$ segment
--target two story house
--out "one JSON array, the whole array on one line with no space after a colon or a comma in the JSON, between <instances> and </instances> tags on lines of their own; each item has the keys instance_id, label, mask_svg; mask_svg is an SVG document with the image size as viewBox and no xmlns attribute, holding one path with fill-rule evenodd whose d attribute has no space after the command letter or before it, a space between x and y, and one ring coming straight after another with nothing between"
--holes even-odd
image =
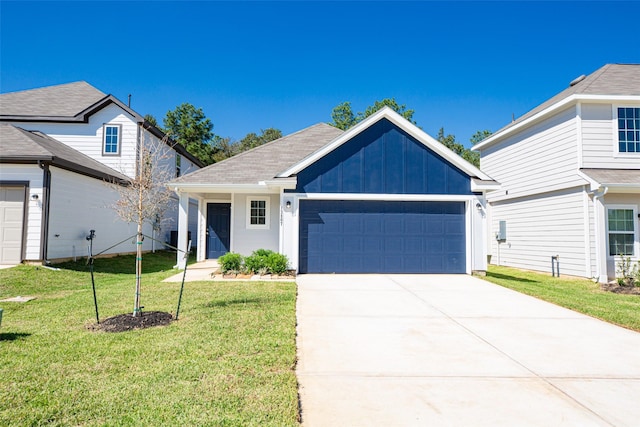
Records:
<instances>
[{"instance_id":1,"label":"two story house","mask_svg":"<svg viewBox=\"0 0 640 427\"><path fill-rule=\"evenodd\" d=\"M94 253L100 252L136 233L136 225L120 221L112 207L120 196L113 183L125 185L136 173L139 148L142 144L166 145L168 154L166 160L177 176L199 169L203 165L182 147L167 139L161 131L144 120L142 116L113 96L104 93L84 81L10 93L0 94L0 263L41 262L87 256L87 238L90 230L95 230ZM160 247L171 239L171 231L177 227L177 197L166 215L162 230L147 224L144 233L155 236L160 243L145 238L144 250ZM112 254L134 252L136 247L128 241L107 251ZM192 222L195 231L196 221L193 217Z\"/></svg>"},{"instance_id":2,"label":"two story house","mask_svg":"<svg viewBox=\"0 0 640 427\"><path fill-rule=\"evenodd\" d=\"M640 257L640 64L608 64L589 75L577 77L567 88L473 147L480 152L482 170L501 184L501 189L488 194L490 224L490 263L548 272L559 267L562 274L592 278L602 283L616 278L616 265L622 257L637 261Z\"/></svg>"}]
</instances>

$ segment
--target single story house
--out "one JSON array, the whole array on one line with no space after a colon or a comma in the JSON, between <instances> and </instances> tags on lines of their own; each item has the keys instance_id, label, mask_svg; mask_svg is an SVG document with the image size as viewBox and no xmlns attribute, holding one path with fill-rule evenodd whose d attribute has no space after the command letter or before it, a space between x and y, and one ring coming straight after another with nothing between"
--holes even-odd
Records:
<instances>
[{"instance_id":1,"label":"single story house","mask_svg":"<svg viewBox=\"0 0 640 427\"><path fill-rule=\"evenodd\" d=\"M198 239L197 260L214 259L229 251L247 255L259 248L270 249L286 255L292 268L301 273L467 273L487 270L487 225L485 192L499 187L498 183L388 107L385 107L347 131L320 123L173 180L169 185L179 196L178 245L186 248L190 198L198 200ZM184 261L178 256L178 263L184 267Z\"/></svg>"}]
</instances>

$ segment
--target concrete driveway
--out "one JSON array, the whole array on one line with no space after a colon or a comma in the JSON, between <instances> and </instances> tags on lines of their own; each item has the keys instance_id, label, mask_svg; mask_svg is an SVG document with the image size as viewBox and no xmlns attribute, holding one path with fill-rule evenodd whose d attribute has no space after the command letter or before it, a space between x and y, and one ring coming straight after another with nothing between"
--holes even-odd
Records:
<instances>
[{"instance_id":1,"label":"concrete driveway","mask_svg":"<svg viewBox=\"0 0 640 427\"><path fill-rule=\"evenodd\" d=\"M308 427L329 426L640 426L640 334L574 312L489 283L477 278L460 275L303 275L298 277L298 374L303 424Z\"/></svg>"}]
</instances>

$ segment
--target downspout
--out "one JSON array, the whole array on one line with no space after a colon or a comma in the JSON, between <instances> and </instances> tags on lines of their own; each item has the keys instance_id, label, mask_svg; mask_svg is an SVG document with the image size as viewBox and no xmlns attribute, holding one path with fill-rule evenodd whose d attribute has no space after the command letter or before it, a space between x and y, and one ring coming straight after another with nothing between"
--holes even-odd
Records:
<instances>
[{"instance_id":1,"label":"downspout","mask_svg":"<svg viewBox=\"0 0 640 427\"><path fill-rule=\"evenodd\" d=\"M48 255L49 220L50 202L51 171L50 173L49 164L38 160L38 165L43 171L43 184L41 230L41 240L40 257L44 265L50 263L47 259Z\"/></svg>"},{"instance_id":2,"label":"downspout","mask_svg":"<svg viewBox=\"0 0 640 427\"><path fill-rule=\"evenodd\" d=\"M593 192L594 214L594 223L595 245L596 269L596 278L598 283L605 283L607 280L606 270L604 282L602 279L603 272L601 268L601 261L603 254L601 252L600 235L601 237L600 229L604 223L604 218L602 218L603 223L601 223L598 212L599 212L599 204L602 204L601 200L608 191L608 187L602 186Z\"/></svg>"}]
</instances>

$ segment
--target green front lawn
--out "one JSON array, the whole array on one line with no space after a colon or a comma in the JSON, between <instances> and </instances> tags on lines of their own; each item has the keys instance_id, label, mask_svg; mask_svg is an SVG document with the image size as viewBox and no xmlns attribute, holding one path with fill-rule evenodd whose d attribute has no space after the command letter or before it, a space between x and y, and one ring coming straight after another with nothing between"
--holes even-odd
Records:
<instances>
[{"instance_id":1,"label":"green front lawn","mask_svg":"<svg viewBox=\"0 0 640 427\"><path fill-rule=\"evenodd\" d=\"M0 298L31 295L38 299L25 303L0 302L4 312L0 333L0 426L43 425L181 425L298 426L297 387L295 372L295 284L270 282L186 282L179 319L168 326L120 333L95 332L87 328L96 322L90 276L83 262L60 265L60 272L30 265L0 270ZM96 280L101 319L131 311L133 306L135 280L133 256L96 260ZM142 302L145 311L165 311L175 314L180 283L161 283L163 279L178 272L170 268L175 262L175 254L158 253L145 256L143 263Z\"/></svg>"},{"instance_id":2,"label":"green front lawn","mask_svg":"<svg viewBox=\"0 0 640 427\"><path fill-rule=\"evenodd\" d=\"M625 295L608 292L601 290L599 284L589 280L574 278L555 278L548 275L506 267L490 266L485 279L491 282L556 304L636 331L640 331L640 295Z\"/></svg>"}]
</instances>

